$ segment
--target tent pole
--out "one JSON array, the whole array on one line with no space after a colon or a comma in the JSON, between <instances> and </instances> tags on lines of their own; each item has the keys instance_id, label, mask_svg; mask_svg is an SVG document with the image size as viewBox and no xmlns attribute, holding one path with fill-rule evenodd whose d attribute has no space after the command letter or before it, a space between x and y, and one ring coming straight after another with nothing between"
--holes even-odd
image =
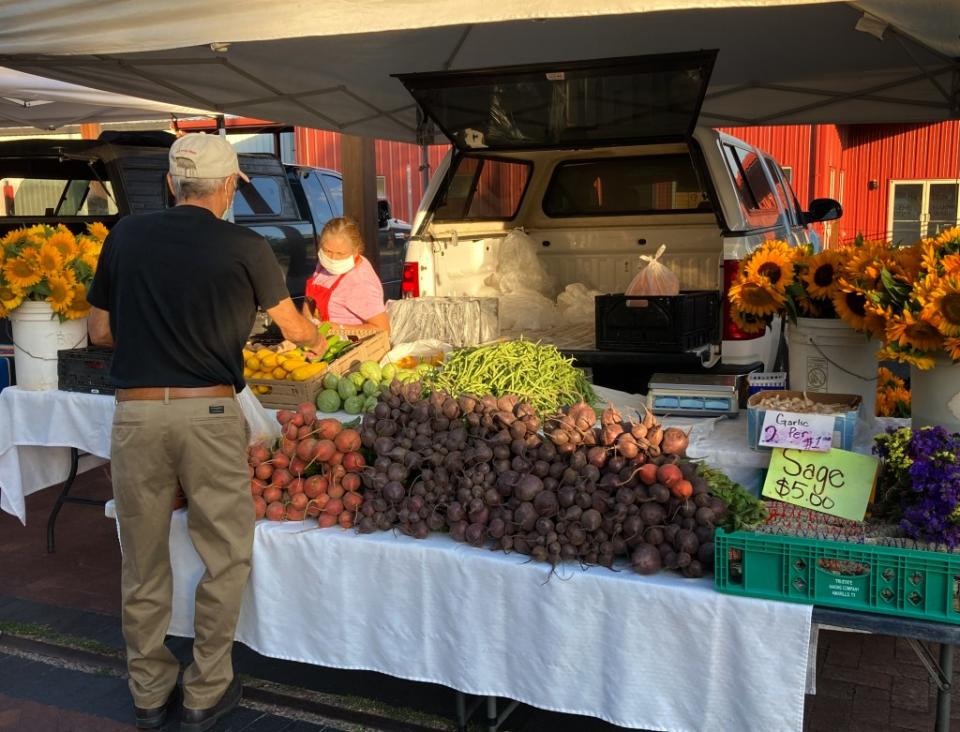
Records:
<instances>
[{"instance_id":1,"label":"tent pole","mask_svg":"<svg viewBox=\"0 0 960 732\"><path fill-rule=\"evenodd\" d=\"M378 217L375 148L373 138L341 134L340 139L343 191L343 205L344 215L354 218L358 223L364 242L364 255L373 267L379 273Z\"/></svg>"}]
</instances>

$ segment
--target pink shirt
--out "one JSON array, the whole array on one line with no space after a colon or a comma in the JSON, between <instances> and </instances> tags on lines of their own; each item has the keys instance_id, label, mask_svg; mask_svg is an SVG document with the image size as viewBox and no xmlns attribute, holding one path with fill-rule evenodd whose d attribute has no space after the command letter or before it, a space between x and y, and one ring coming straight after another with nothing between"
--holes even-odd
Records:
<instances>
[{"instance_id":1,"label":"pink shirt","mask_svg":"<svg viewBox=\"0 0 960 732\"><path fill-rule=\"evenodd\" d=\"M333 293L329 305L330 322L346 325L360 325L375 316L385 312L384 295L382 285L379 278L366 257L361 257L360 262L345 275ZM325 287L331 287L339 276L331 274L318 265L318 269L313 278L314 284Z\"/></svg>"}]
</instances>

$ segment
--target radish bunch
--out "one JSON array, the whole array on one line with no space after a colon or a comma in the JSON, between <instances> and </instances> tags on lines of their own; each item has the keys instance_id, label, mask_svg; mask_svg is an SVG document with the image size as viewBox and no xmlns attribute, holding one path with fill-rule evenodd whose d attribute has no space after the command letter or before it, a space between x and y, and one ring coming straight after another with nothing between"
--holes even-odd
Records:
<instances>
[{"instance_id":1,"label":"radish bunch","mask_svg":"<svg viewBox=\"0 0 960 732\"><path fill-rule=\"evenodd\" d=\"M345 427L335 419L317 419L316 407L312 403L306 402L299 405L296 411L280 410L276 416L282 428L281 440L274 448L259 443L248 448L248 461L251 478L251 488L256 518L277 521L316 518L321 527L339 526L350 529L363 502L360 473L366 465L361 449L359 432Z\"/></svg>"}]
</instances>

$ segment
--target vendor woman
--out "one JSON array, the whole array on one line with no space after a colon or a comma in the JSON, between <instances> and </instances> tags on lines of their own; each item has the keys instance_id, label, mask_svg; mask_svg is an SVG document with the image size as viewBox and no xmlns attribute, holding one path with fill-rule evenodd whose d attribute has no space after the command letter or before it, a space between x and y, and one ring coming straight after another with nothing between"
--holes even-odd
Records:
<instances>
[{"instance_id":1,"label":"vendor woman","mask_svg":"<svg viewBox=\"0 0 960 732\"><path fill-rule=\"evenodd\" d=\"M379 278L368 260L362 256L363 242L358 225L352 218L338 217L327 222L319 236L317 271L307 283L304 314L315 319L341 325L375 327L389 332L389 322L385 309L383 288Z\"/></svg>"}]
</instances>

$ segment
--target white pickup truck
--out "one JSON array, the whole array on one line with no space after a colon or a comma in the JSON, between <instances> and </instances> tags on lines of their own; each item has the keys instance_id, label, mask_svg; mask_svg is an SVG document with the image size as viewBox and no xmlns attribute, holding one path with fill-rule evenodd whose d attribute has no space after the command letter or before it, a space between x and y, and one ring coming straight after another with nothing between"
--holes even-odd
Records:
<instances>
[{"instance_id":1,"label":"white pickup truck","mask_svg":"<svg viewBox=\"0 0 960 732\"><path fill-rule=\"evenodd\" d=\"M639 257L666 245L664 262L679 278L681 289L717 291L721 300L742 258L767 238L780 238L796 244L810 242L807 224L841 216L839 203L819 198L802 210L780 165L771 156L729 135L696 124L716 54L710 50L687 53L480 70L399 75L426 117L444 133L454 147L436 172L416 216L407 251L402 289L406 297L477 294L499 261L501 241L518 227L536 241L539 261L560 288L577 281L603 293L622 293L638 270ZM711 343L690 353L628 353L596 349L592 332L563 327L545 336L596 372L605 368L747 371L773 364L779 333L751 336L738 331L721 305Z\"/></svg>"}]
</instances>

